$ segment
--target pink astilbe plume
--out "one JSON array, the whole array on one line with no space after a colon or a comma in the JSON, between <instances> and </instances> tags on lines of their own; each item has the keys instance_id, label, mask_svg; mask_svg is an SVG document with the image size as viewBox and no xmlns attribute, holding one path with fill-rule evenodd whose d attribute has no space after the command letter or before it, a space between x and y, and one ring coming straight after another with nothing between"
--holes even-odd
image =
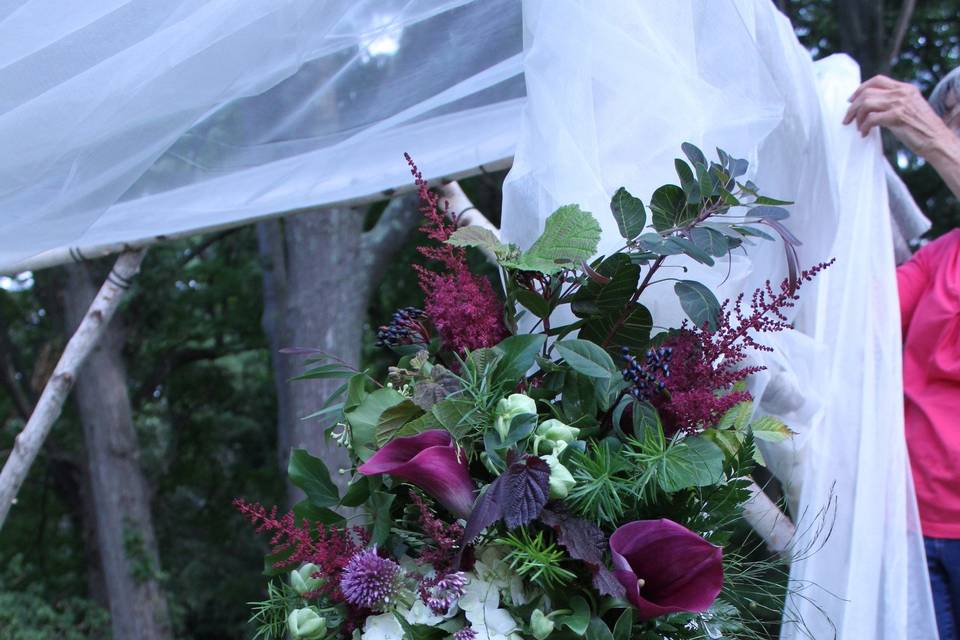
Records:
<instances>
[{"instance_id":1,"label":"pink astilbe plume","mask_svg":"<svg viewBox=\"0 0 960 640\"><path fill-rule=\"evenodd\" d=\"M305 519L298 525L292 511L278 518L276 506L268 510L258 503L248 503L238 498L233 501L234 506L256 527L256 533L269 533L273 555L291 552L287 558L276 563L274 568L286 568L308 563L316 564L319 569L315 575L325 580L316 595L321 594L336 602L345 602L340 588L341 575L352 557L369 544L369 533L361 527L340 528L317 523L313 524Z\"/></svg>"},{"instance_id":2,"label":"pink astilbe plume","mask_svg":"<svg viewBox=\"0 0 960 640\"><path fill-rule=\"evenodd\" d=\"M446 200L441 208L439 197L430 190L426 181L409 155L405 155L418 189L424 221L420 228L427 238L438 244L419 246L418 251L427 258L441 263L445 272L439 273L415 264L420 287L425 293L425 310L447 348L459 352L494 346L508 335L503 319L503 306L487 279L473 274L469 270L464 249L446 243L457 227L457 216L450 212Z\"/></svg>"},{"instance_id":3,"label":"pink astilbe plume","mask_svg":"<svg viewBox=\"0 0 960 640\"><path fill-rule=\"evenodd\" d=\"M625 354L627 365L623 372L624 378L632 383L630 393L639 399L646 400L656 408L668 435L681 431L695 433L715 425L726 412L740 402L751 400L750 392L734 389L737 383L765 368L761 366L742 366L751 351L772 351L771 347L758 342L755 336L762 333L776 333L792 327L784 311L794 307L799 297L795 292L803 282L811 281L819 272L831 265L833 261L819 264L802 272L796 281L785 279L776 293L769 281L751 295L749 312L744 309L744 294L740 294L735 301L726 300L721 306L716 328L712 330L707 326L691 327L685 323L680 330L666 339L659 348L648 351L643 361Z\"/></svg>"},{"instance_id":4,"label":"pink astilbe plume","mask_svg":"<svg viewBox=\"0 0 960 640\"><path fill-rule=\"evenodd\" d=\"M411 491L410 496L412 502L419 510L419 523L425 536L434 542L434 546L421 550L419 560L423 563L432 565L437 572L444 572L449 570L454 564L464 532L463 528L458 524L447 524L434 515L422 497L415 492Z\"/></svg>"}]
</instances>

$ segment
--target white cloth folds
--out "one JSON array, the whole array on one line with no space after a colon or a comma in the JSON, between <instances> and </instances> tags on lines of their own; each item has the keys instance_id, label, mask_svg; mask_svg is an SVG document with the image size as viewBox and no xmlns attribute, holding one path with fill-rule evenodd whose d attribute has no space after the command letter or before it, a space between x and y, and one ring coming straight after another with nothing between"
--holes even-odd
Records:
<instances>
[{"instance_id":1,"label":"white cloth folds","mask_svg":"<svg viewBox=\"0 0 960 640\"><path fill-rule=\"evenodd\" d=\"M623 244L609 210L610 197L620 185L646 200L658 185L677 181L672 165L687 140L712 153L715 146L751 161L751 177L766 195L796 201L786 226L804 242L799 252L804 268L836 257L825 276L801 288L802 300L792 314L797 329L768 338L777 351L758 356L769 368L751 383L761 412L779 415L799 434L781 447L765 449L773 471L784 480L801 533L790 578L795 592L784 615L783 639L799 637L886 640L937 638L903 436L899 327L891 232L882 157L876 136L866 141L840 124L847 97L857 84L857 67L847 58L833 58L815 67L784 18L766 0L649 2L529 0L524 4L527 101L513 167L505 186L502 238L524 246L537 236L546 217L558 206L575 202L594 213L603 226L602 254ZM760 286L769 279L777 286L787 273L780 241L748 247L749 255L713 269L671 258L689 269L685 277L701 280L718 290L720 300ZM668 282L644 297L657 323L674 327L683 316Z\"/></svg>"}]
</instances>

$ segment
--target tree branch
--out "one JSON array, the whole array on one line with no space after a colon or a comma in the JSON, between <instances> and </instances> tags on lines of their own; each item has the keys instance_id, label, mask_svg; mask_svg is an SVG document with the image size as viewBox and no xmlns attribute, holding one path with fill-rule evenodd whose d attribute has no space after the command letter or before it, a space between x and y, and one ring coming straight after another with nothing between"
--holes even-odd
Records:
<instances>
[{"instance_id":1,"label":"tree branch","mask_svg":"<svg viewBox=\"0 0 960 640\"><path fill-rule=\"evenodd\" d=\"M142 249L121 254L84 317L77 330L68 342L53 374L47 383L32 414L23 429L16 437L13 448L0 473L0 529L4 523L19 490L62 408L84 362L96 346L117 309L125 291L138 271L146 250Z\"/></svg>"},{"instance_id":2,"label":"tree branch","mask_svg":"<svg viewBox=\"0 0 960 640\"><path fill-rule=\"evenodd\" d=\"M888 73L893 64L895 59L898 57L908 30L914 12L916 7L916 0L904 0L900 10L888 51L881 68L881 73Z\"/></svg>"},{"instance_id":3,"label":"tree branch","mask_svg":"<svg viewBox=\"0 0 960 640\"><path fill-rule=\"evenodd\" d=\"M181 268L188 264L193 259L199 256L207 249L224 238L238 231L240 227L235 227L209 236L199 245L195 248L190 250L182 257L177 266L177 269Z\"/></svg>"},{"instance_id":4,"label":"tree branch","mask_svg":"<svg viewBox=\"0 0 960 640\"><path fill-rule=\"evenodd\" d=\"M361 249L365 266L374 278L387 267L398 250L405 244L421 217L417 204L416 194L409 194L391 200L373 228L363 234Z\"/></svg>"}]
</instances>

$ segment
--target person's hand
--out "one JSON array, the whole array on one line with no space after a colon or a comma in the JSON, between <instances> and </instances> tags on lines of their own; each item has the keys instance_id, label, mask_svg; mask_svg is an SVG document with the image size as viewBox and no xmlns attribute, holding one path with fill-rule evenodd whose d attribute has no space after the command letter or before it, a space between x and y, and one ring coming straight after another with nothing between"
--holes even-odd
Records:
<instances>
[{"instance_id":1,"label":"person's hand","mask_svg":"<svg viewBox=\"0 0 960 640\"><path fill-rule=\"evenodd\" d=\"M953 133L931 107L915 86L878 75L861 84L849 99L851 104L842 123L848 124L854 121L862 136L866 136L874 126L886 126L905 145L917 155L925 157L944 140L953 137Z\"/></svg>"}]
</instances>

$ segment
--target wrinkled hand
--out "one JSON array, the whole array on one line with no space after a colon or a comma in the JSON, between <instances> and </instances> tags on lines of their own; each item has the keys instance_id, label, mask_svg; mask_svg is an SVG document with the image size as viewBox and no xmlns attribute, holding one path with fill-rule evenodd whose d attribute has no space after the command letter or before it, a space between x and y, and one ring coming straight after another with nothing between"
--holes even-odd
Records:
<instances>
[{"instance_id":1,"label":"wrinkled hand","mask_svg":"<svg viewBox=\"0 0 960 640\"><path fill-rule=\"evenodd\" d=\"M842 123L847 124L855 121L862 136L866 136L874 126L886 126L904 144L917 155L924 157L934 149L939 142L954 134L931 107L915 86L878 75L861 84L849 99L851 104Z\"/></svg>"}]
</instances>

